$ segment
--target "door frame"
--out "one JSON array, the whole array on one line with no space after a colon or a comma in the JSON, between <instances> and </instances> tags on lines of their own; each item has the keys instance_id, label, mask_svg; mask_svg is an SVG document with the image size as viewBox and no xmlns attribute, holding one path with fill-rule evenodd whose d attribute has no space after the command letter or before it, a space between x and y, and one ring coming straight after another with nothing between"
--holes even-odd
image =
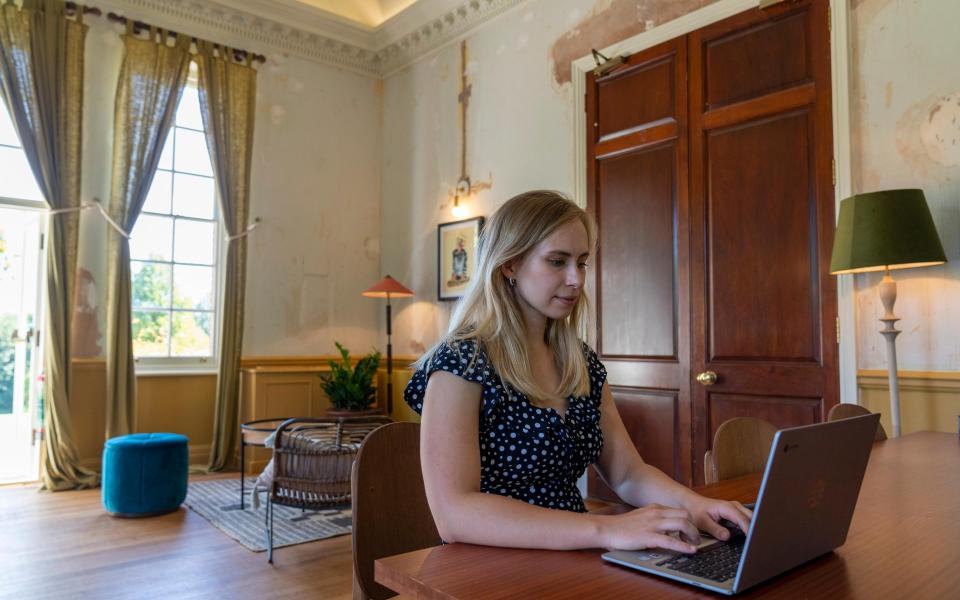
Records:
<instances>
[{"instance_id":1,"label":"door frame","mask_svg":"<svg viewBox=\"0 0 960 600\"><path fill-rule=\"evenodd\" d=\"M851 194L850 97L850 67L849 0L830 0L830 26L833 131L835 216L839 214L840 201ZM606 56L630 55L691 32L734 15L757 7L757 0L721 0L688 14L599 50ZM840 402L858 404L856 360L856 318L853 275L840 275L837 280L840 396ZM588 54L571 63L572 98L574 121L574 181L573 200L582 208L587 208L586 76L596 65L592 55Z\"/></svg>"},{"instance_id":2,"label":"door frame","mask_svg":"<svg viewBox=\"0 0 960 600\"><path fill-rule=\"evenodd\" d=\"M34 317L33 330L34 340L26 342L32 346L31 358L27 372L23 374L28 379L28 410L26 415L31 431L30 461L24 474L25 479L2 480L0 484L18 483L36 481L40 475L40 440L37 438L35 424L42 392L36 378L43 372L45 347L44 340L46 312L46 264L47 218L48 207L42 202L18 200L0 196L0 209L21 211L35 213L37 219L38 249L36 269L37 281L33 294L33 305Z\"/></svg>"}]
</instances>

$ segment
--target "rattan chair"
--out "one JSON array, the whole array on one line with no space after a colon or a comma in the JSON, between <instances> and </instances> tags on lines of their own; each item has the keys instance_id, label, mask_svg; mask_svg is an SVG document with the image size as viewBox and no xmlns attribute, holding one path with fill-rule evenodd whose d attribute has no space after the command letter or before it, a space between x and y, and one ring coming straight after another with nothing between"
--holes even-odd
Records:
<instances>
[{"instance_id":1,"label":"rattan chair","mask_svg":"<svg viewBox=\"0 0 960 600\"><path fill-rule=\"evenodd\" d=\"M315 510L348 503L351 499L351 476L352 464L364 439L373 430L392 421L386 417L342 417L338 418L290 418L278 427L273 441L272 478L267 499L265 522L269 562L273 563L273 504L297 508Z\"/></svg>"}]
</instances>

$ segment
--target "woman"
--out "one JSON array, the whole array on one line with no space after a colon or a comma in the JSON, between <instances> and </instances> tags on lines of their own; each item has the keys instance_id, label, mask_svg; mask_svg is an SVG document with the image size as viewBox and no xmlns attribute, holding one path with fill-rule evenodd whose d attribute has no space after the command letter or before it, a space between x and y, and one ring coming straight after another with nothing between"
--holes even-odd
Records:
<instances>
[{"instance_id":1,"label":"woman","mask_svg":"<svg viewBox=\"0 0 960 600\"><path fill-rule=\"evenodd\" d=\"M583 291L587 262L596 243L593 222L584 211L557 192L535 191L515 196L494 213L480 238L477 274L455 311L447 335L420 359L403 397L422 416L421 457L427 499L441 536L445 541L527 548L568 549L599 547L614 549L664 548L695 553L701 530L723 540L731 534L717 522L724 517L747 532L751 512L738 503L704 498L642 461L619 416L596 353L577 338L586 325L587 300ZM576 481L594 463L606 482L625 502L640 508L618 515L587 515Z\"/></svg>"}]
</instances>

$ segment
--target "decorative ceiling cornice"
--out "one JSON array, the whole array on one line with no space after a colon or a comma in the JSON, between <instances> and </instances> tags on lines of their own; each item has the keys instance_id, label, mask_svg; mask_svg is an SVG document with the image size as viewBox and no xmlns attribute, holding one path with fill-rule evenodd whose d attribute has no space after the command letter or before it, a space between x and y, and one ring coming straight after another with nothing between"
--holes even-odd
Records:
<instances>
[{"instance_id":1,"label":"decorative ceiling cornice","mask_svg":"<svg viewBox=\"0 0 960 600\"><path fill-rule=\"evenodd\" d=\"M376 28L370 28L303 5L287 1L233 0L228 5L226 0L101 0L97 3L105 8L164 27L207 38L212 30L221 34L215 41L269 54L271 49L279 49L301 57L375 77L385 77L407 66L423 56L461 37L491 19L522 3L525 0L421 0Z\"/></svg>"},{"instance_id":2,"label":"decorative ceiling cornice","mask_svg":"<svg viewBox=\"0 0 960 600\"><path fill-rule=\"evenodd\" d=\"M387 76L408 65L425 55L460 38L489 20L521 4L525 0L469 0L457 2L454 7L446 10L442 13L419 21L415 26L407 28L403 25L410 25L411 17L416 20L419 3L413 5L381 25L374 33L378 71L382 76Z\"/></svg>"}]
</instances>

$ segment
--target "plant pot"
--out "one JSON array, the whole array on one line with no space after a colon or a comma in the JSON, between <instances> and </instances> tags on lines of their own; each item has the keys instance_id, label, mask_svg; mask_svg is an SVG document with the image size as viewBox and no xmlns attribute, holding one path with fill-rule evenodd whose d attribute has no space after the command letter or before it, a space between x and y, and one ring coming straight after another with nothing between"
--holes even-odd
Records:
<instances>
[{"instance_id":1,"label":"plant pot","mask_svg":"<svg viewBox=\"0 0 960 600\"><path fill-rule=\"evenodd\" d=\"M359 417L379 415L383 414L382 410L376 407L376 405L370 405L372 406L365 409L356 410L331 408L326 411L326 416L331 418L352 417Z\"/></svg>"}]
</instances>

